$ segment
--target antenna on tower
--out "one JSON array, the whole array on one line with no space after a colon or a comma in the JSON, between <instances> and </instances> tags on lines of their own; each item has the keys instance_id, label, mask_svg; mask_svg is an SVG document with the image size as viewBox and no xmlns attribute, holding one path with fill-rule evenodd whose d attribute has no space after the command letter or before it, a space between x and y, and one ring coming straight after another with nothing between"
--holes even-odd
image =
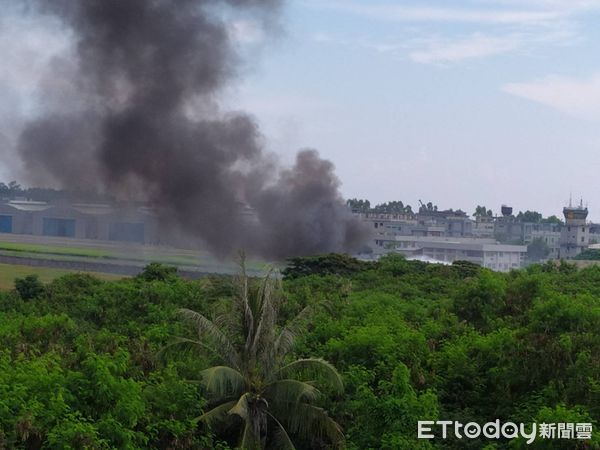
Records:
<instances>
[{"instance_id":1,"label":"antenna on tower","mask_svg":"<svg viewBox=\"0 0 600 450\"><path fill-rule=\"evenodd\" d=\"M569 201L569 208L573 207L572 206L572 192L570 192Z\"/></svg>"}]
</instances>

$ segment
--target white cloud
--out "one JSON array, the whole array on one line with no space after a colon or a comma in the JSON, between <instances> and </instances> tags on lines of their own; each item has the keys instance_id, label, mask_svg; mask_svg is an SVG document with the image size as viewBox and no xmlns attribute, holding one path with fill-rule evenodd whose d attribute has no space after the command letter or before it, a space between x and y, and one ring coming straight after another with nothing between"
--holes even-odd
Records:
<instances>
[{"instance_id":1,"label":"white cloud","mask_svg":"<svg viewBox=\"0 0 600 450\"><path fill-rule=\"evenodd\" d=\"M509 52L519 48L520 40L515 36L496 37L477 34L471 36L451 41L436 39L428 43L424 48L413 51L409 53L409 58L415 62L424 63L439 64L452 63L468 59L480 58Z\"/></svg>"},{"instance_id":2,"label":"white cloud","mask_svg":"<svg viewBox=\"0 0 600 450\"><path fill-rule=\"evenodd\" d=\"M578 14L584 14L593 10L600 10L600 0L473 0L466 2L461 7L445 6L424 6L416 1L412 5L408 4L400 5L391 1L365 2L353 0L304 0L303 4L312 8L329 9L384 21L411 22L455 22L508 25L541 25L563 20Z\"/></svg>"},{"instance_id":3,"label":"white cloud","mask_svg":"<svg viewBox=\"0 0 600 450\"><path fill-rule=\"evenodd\" d=\"M593 10L600 10L600 0L472 0L463 2L462 7L427 7L389 2L365 2L332 0L327 2L316 0L305 0L305 4L314 8L329 9L370 19L404 22L414 25L411 30L412 36L402 35L404 28L399 28L400 35L393 38L366 39L358 38L342 38L324 35L316 36L315 40L325 44L351 45L406 57L415 62L439 65L445 65L471 59L482 58L504 54L527 53L543 46L566 46L581 42L583 38L578 17ZM437 26L438 34L432 36L430 23L440 23L444 26Z\"/></svg>"},{"instance_id":4,"label":"white cloud","mask_svg":"<svg viewBox=\"0 0 600 450\"><path fill-rule=\"evenodd\" d=\"M480 8L424 7L423 6L399 5L391 3L382 3L346 1L306 1L304 5L324 9L330 9L384 21L411 22L458 22L484 24L533 25L546 24L564 18L565 12L561 9L544 8L530 9L512 9L500 8L496 9Z\"/></svg>"},{"instance_id":5,"label":"white cloud","mask_svg":"<svg viewBox=\"0 0 600 450\"><path fill-rule=\"evenodd\" d=\"M505 84L502 89L504 92L533 101L579 118L596 121L600 121L600 71L587 79L583 79L554 75L530 82Z\"/></svg>"},{"instance_id":6,"label":"white cloud","mask_svg":"<svg viewBox=\"0 0 600 450\"><path fill-rule=\"evenodd\" d=\"M572 12L594 9L600 8L600 0L473 0L479 4L508 5L533 8L549 8Z\"/></svg>"},{"instance_id":7,"label":"white cloud","mask_svg":"<svg viewBox=\"0 0 600 450\"><path fill-rule=\"evenodd\" d=\"M526 52L539 46L551 44L558 45L569 45L579 41L577 34L565 28L564 30L546 30L538 32L521 32L490 34L478 33L452 38L444 38L436 37L419 41L414 41L412 50L409 54L409 58L415 62L441 65L459 62L464 60L480 58L509 53Z\"/></svg>"},{"instance_id":8,"label":"white cloud","mask_svg":"<svg viewBox=\"0 0 600 450\"><path fill-rule=\"evenodd\" d=\"M476 59L511 53L526 53L540 46L553 44L563 46L572 45L580 41L578 34L566 27L562 29L549 29L495 34L478 32L456 36L435 35L409 39L402 37L385 40L377 40L353 37L338 36L325 33L316 33L311 37L314 41L322 44L361 48L375 51L379 53L386 53L403 58L407 58L417 63L438 65L442 66L460 62L471 59Z\"/></svg>"}]
</instances>

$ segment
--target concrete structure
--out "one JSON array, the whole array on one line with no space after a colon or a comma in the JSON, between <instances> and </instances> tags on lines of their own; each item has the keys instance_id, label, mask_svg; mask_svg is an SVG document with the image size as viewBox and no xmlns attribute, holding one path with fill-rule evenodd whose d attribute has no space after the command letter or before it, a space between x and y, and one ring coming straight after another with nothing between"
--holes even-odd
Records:
<instances>
[{"instance_id":1,"label":"concrete structure","mask_svg":"<svg viewBox=\"0 0 600 450\"><path fill-rule=\"evenodd\" d=\"M556 231L533 230L531 236L531 241L536 239L540 239L547 245L550 250L550 252L547 257L547 259L558 259L560 256L560 245L561 231Z\"/></svg>"},{"instance_id":2,"label":"concrete structure","mask_svg":"<svg viewBox=\"0 0 600 450\"><path fill-rule=\"evenodd\" d=\"M524 223L519 221L513 215L509 216L496 217L494 224L494 237L498 240L504 243L519 244L524 242Z\"/></svg>"},{"instance_id":3,"label":"concrete structure","mask_svg":"<svg viewBox=\"0 0 600 450\"><path fill-rule=\"evenodd\" d=\"M565 259L571 259L587 249L589 244L589 226L586 221L588 214L588 208L583 206L583 200L579 206L573 207L571 204L563 209L563 213L565 218L565 225L562 230L560 240L560 252L559 257Z\"/></svg>"},{"instance_id":4,"label":"concrete structure","mask_svg":"<svg viewBox=\"0 0 600 450\"><path fill-rule=\"evenodd\" d=\"M458 211L434 211L436 212L419 213L414 215L406 214L364 213L355 214L364 221L373 232L374 236L418 236L425 237L429 236L434 237L471 237L473 234L472 230L473 222L465 213Z\"/></svg>"},{"instance_id":5,"label":"concrete structure","mask_svg":"<svg viewBox=\"0 0 600 450\"><path fill-rule=\"evenodd\" d=\"M416 218L419 223L424 226L434 226L439 227L444 230L438 236L465 237L472 237L473 221L467 215L467 214L460 210L455 210L429 211L425 210L416 214Z\"/></svg>"},{"instance_id":6,"label":"concrete structure","mask_svg":"<svg viewBox=\"0 0 600 450\"><path fill-rule=\"evenodd\" d=\"M493 238L495 229L494 218L489 216L477 216L473 225L472 230L473 237L480 238Z\"/></svg>"},{"instance_id":7,"label":"concrete structure","mask_svg":"<svg viewBox=\"0 0 600 450\"><path fill-rule=\"evenodd\" d=\"M464 260L472 262L493 270L506 272L512 269L517 269L523 267L527 250L527 246L498 244L494 239L426 237L398 236L381 236L375 240L376 249L375 253L399 252L410 258L422 258L446 263L450 263L459 260Z\"/></svg>"},{"instance_id":8,"label":"concrete structure","mask_svg":"<svg viewBox=\"0 0 600 450\"><path fill-rule=\"evenodd\" d=\"M596 223L589 223L590 240L590 244L600 244L600 224Z\"/></svg>"},{"instance_id":9,"label":"concrete structure","mask_svg":"<svg viewBox=\"0 0 600 450\"><path fill-rule=\"evenodd\" d=\"M52 204L41 202L14 200L0 204L0 233L8 233L86 239L91 239L146 243L159 243L158 221L155 214L149 208L132 205L80 204Z\"/></svg>"},{"instance_id":10,"label":"concrete structure","mask_svg":"<svg viewBox=\"0 0 600 450\"><path fill-rule=\"evenodd\" d=\"M547 259L572 258L583 251L592 243L600 243L600 224L586 224L587 210L583 205L576 207L568 206L563 212L565 216L566 224L545 221L533 222L523 222L521 216L516 218L511 207L502 204L502 215L494 217L486 215L477 216L472 221L463 211L451 211L423 210L416 214L391 217L391 215L361 214L362 219L369 223L369 227L373 230L373 239L371 246L375 254L385 251L398 251L397 241L404 237L417 238L439 238L443 239L454 238L459 239L472 238L480 245L491 239L494 244L501 244L523 248L537 239L541 240L551 249ZM506 264L512 268L514 261L501 261L502 268ZM482 266L489 262L482 260ZM427 254L422 258L429 258Z\"/></svg>"},{"instance_id":11,"label":"concrete structure","mask_svg":"<svg viewBox=\"0 0 600 450\"><path fill-rule=\"evenodd\" d=\"M560 233L561 225L556 223L540 222L525 222L519 219L512 214L512 208L507 206L503 205L502 210L503 215L494 218L494 232L493 236L499 241L503 243L525 245L531 244L534 239L541 238L545 241L547 237L550 245L558 232Z\"/></svg>"}]
</instances>

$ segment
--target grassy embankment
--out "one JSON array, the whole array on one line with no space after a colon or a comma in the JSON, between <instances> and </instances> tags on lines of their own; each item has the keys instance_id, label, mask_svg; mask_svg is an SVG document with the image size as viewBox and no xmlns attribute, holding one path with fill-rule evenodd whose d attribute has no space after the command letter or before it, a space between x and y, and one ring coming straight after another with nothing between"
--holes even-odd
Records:
<instances>
[{"instance_id":1,"label":"grassy embankment","mask_svg":"<svg viewBox=\"0 0 600 450\"><path fill-rule=\"evenodd\" d=\"M0 290L8 290L13 288L15 278L22 278L28 275L37 274L44 283L47 283L59 277L60 277L73 272L68 270L42 267L36 267L21 265L0 264ZM115 280L124 278L124 276L120 275L101 273L89 273L103 280Z\"/></svg>"},{"instance_id":2,"label":"grassy embankment","mask_svg":"<svg viewBox=\"0 0 600 450\"><path fill-rule=\"evenodd\" d=\"M234 273L237 267L234 262L221 261L204 252L198 252L197 256L185 251L178 253L172 250L167 253L163 253L160 248L155 249L151 248L142 252L134 252L112 248L96 248L92 247L5 242L0 242L0 255L47 260L66 261L91 261L114 262L127 261L136 264L145 264L154 262L181 267L190 268L203 272L226 273ZM14 278L21 277L31 274L38 274L44 282L48 282L60 276L74 272L69 270L46 267L35 267L24 265L0 264L0 289L13 287ZM261 271L264 264L257 261L248 261L248 268L250 272ZM100 278L110 280L121 278L124 276L101 273L93 273Z\"/></svg>"}]
</instances>

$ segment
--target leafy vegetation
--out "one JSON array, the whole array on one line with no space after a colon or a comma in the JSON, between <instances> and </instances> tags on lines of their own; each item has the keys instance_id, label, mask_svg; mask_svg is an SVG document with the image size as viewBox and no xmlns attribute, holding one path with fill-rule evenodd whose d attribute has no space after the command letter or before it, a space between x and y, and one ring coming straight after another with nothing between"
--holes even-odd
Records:
<instances>
[{"instance_id":1,"label":"leafy vegetation","mask_svg":"<svg viewBox=\"0 0 600 450\"><path fill-rule=\"evenodd\" d=\"M485 206L477 205L474 213L473 214L474 217L478 217L478 218L482 217L486 217L493 218L494 216L493 212L491 209L487 209Z\"/></svg>"},{"instance_id":2,"label":"leafy vegetation","mask_svg":"<svg viewBox=\"0 0 600 450\"><path fill-rule=\"evenodd\" d=\"M223 358L236 358L253 328L240 320L240 291L232 277L216 276L185 282L169 270L153 265L143 276L117 281L103 281L88 275L67 275L21 295L15 290L0 292L0 448L61 449L151 448L166 449L229 449L238 445L247 422L241 405L254 404L276 417L297 449L331 448L331 436L309 439L287 421L298 411L275 412L276 403L297 393L301 403L316 407L342 428L347 449L498 449L529 448L523 441L417 440L417 420L504 421L591 422L596 433L591 441L537 441L531 448L600 448L598 432L600 413L600 267L579 270L568 263L536 265L503 275L464 262L447 266L426 264L391 255L369 265L331 256L295 261L278 291L275 281L252 280L248 286L248 306L256 320L267 303L275 307L258 348L272 348L273 340L307 308L313 311L311 320L302 321L307 333L293 333L296 341L278 359L256 350L256 365L236 366ZM267 393L266 386L282 379L266 366L284 367L293 360L324 360L337 369L345 387L342 395L333 383L323 384L322 395L312 396L320 378L295 370L285 390ZM215 332L198 336L198 326L178 319L181 309L191 319L203 317L225 334L236 351L216 354L207 348L185 353L167 345L178 335L218 349ZM226 422L206 420L222 402L245 399ZM274 447L277 424L269 417L266 429L249 425L267 448ZM253 389L248 373L261 374L255 378L265 390ZM271 411L255 396L262 391ZM241 378L223 366L237 370Z\"/></svg>"},{"instance_id":3,"label":"leafy vegetation","mask_svg":"<svg viewBox=\"0 0 600 450\"><path fill-rule=\"evenodd\" d=\"M600 260L600 250L596 249L588 249L581 253L574 258L577 260Z\"/></svg>"},{"instance_id":4,"label":"leafy vegetation","mask_svg":"<svg viewBox=\"0 0 600 450\"><path fill-rule=\"evenodd\" d=\"M281 272L287 279L291 279L311 275L332 275L349 276L373 266L373 263L361 261L344 254L326 254L307 257L302 257L292 258L288 260L288 266Z\"/></svg>"},{"instance_id":5,"label":"leafy vegetation","mask_svg":"<svg viewBox=\"0 0 600 450\"><path fill-rule=\"evenodd\" d=\"M339 426L315 401L321 396L320 385L339 395L343 392L343 382L337 370L325 360L316 358L289 359L288 355L314 307L307 306L285 326L277 330L278 316L283 301L280 284L269 271L257 287L251 287L242 262L242 270L233 304L233 312L213 321L199 313L185 308L179 310L179 315L193 324L199 338L179 338L171 346L194 348L217 355L222 364L201 371L201 382L213 401L210 409L197 419L208 425L221 422L232 422L232 418L241 422L240 447L251 450L266 448L295 449L292 438L297 435L311 448L333 448L343 444L343 435Z\"/></svg>"},{"instance_id":6,"label":"leafy vegetation","mask_svg":"<svg viewBox=\"0 0 600 450\"><path fill-rule=\"evenodd\" d=\"M32 275L37 275L41 281L47 283L55 279L72 273L72 271L61 269L45 267L38 267L16 264L0 264L0 290L10 290L14 285L16 278L25 278ZM123 278L123 276L111 274L95 272L90 272L93 276L106 280L117 280Z\"/></svg>"}]
</instances>

